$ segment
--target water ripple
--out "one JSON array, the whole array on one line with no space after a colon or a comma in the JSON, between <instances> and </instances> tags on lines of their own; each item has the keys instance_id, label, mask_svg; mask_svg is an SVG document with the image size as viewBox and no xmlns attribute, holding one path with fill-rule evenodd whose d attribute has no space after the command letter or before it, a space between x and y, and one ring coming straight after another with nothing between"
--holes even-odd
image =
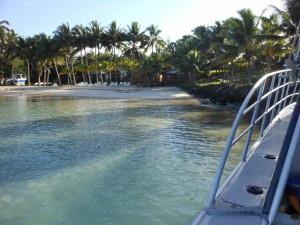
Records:
<instances>
[{"instance_id":1,"label":"water ripple","mask_svg":"<svg viewBox=\"0 0 300 225\"><path fill-rule=\"evenodd\" d=\"M61 98L15 98L7 100L0 98L0 115L2 119L0 123L0 135L3 140L0 147L0 197L1 225L20 224L73 224L120 224L124 225L145 224L187 224L191 222L206 200L208 193L226 136L220 131L228 130L229 124L221 122L225 112L200 106L196 101L133 101ZM227 119L232 114L226 115Z\"/></svg>"}]
</instances>

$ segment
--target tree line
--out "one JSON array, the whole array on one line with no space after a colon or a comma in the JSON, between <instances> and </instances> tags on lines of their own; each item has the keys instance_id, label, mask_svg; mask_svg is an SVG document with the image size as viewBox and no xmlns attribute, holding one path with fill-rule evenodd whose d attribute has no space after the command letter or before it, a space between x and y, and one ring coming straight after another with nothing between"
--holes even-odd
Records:
<instances>
[{"instance_id":1,"label":"tree line","mask_svg":"<svg viewBox=\"0 0 300 225\"><path fill-rule=\"evenodd\" d=\"M161 30L156 25L150 25L144 31L136 20L125 28L118 27L116 20L104 27L96 20L92 21L86 26L79 24L71 28L68 23L60 24L50 37L43 33L28 37L23 37L15 33L13 29L9 29L9 21L0 21L0 78L3 80L14 73L20 73L27 74L28 85L32 85L32 81L45 84L51 80L60 84L75 84L81 81L92 83L103 83L105 72L113 80L112 73L121 67L128 71L127 78L133 82L148 83L156 82L157 75L164 71L175 69L181 73L182 80L195 84L199 79L227 74L252 77L282 67L290 51L291 43L295 34L297 25L300 19L300 0L286 0L284 10L279 9L271 5L268 10L273 10L272 14L264 17L265 11L257 17L250 9L242 9L237 12L238 16L229 18L221 22L217 20L212 26L199 26L194 28L191 35L186 35L174 42L166 41L160 37Z\"/></svg>"}]
</instances>

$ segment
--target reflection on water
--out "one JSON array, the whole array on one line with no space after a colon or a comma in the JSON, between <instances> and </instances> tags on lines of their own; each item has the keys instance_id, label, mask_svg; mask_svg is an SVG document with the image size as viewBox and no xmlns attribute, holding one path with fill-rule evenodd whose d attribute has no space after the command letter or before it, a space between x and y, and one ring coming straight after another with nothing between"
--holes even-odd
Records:
<instances>
[{"instance_id":1,"label":"reflection on water","mask_svg":"<svg viewBox=\"0 0 300 225\"><path fill-rule=\"evenodd\" d=\"M20 97L18 98L0 98L0 135L1 139L0 154L0 224L7 225L20 224L25 225L44 224L66 224L75 225L112 224L116 225L155 224L189 224L199 212L205 203L221 152L235 113L234 111L201 106L196 100L179 100L149 101L81 99L72 98ZM230 161L237 162L237 157L233 154Z\"/></svg>"}]
</instances>

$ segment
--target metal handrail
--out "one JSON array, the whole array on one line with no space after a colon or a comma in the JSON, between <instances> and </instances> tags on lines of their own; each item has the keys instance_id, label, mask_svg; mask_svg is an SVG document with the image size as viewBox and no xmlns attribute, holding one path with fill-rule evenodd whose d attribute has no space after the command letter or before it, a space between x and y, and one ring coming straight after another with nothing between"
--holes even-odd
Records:
<instances>
[{"instance_id":1,"label":"metal handrail","mask_svg":"<svg viewBox=\"0 0 300 225\"><path fill-rule=\"evenodd\" d=\"M226 162L228 156L231 148L244 137L246 137L240 163L245 162L249 151L251 142L255 141L252 134L255 126L259 126L259 122L261 121L259 138L262 137L269 124L273 122L274 118L278 115L281 109L292 103L296 100L295 96L299 94L299 78L296 82L291 74L291 69L286 69L267 74L264 76L254 85L245 99L235 119L223 151L207 203L205 207L206 209L211 208L216 198L221 179ZM240 124L240 121L247 116L252 111L251 119L248 127L238 134L236 134ZM289 91L291 86L294 86L293 91ZM262 103L265 103L265 108L261 107ZM277 79L277 85L275 83Z\"/></svg>"}]
</instances>

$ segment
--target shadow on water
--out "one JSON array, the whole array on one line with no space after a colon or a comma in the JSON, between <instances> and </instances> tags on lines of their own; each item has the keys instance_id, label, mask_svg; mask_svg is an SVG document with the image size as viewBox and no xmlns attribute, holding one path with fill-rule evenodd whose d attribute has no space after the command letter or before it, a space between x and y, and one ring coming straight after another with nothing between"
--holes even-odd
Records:
<instances>
[{"instance_id":1,"label":"shadow on water","mask_svg":"<svg viewBox=\"0 0 300 225\"><path fill-rule=\"evenodd\" d=\"M0 147L1 156L0 171L0 184L11 182L17 182L32 178L32 176L39 176L44 175L54 170L58 170L67 167L71 167L80 164L84 164L88 161L111 153L119 151L131 144L135 137L145 138L144 130L127 127L126 130L121 127L122 121L117 122L117 117L108 113L102 113L100 114L91 114L87 116L68 116L52 118L30 122L15 122L13 126L1 129L0 136L5 138ZM113 128L108 124L111 116L117 124ZM93 119L99 117L103 119Z\"/></svg>"},{"instance_id":2,"label":"shadow on water","mask_svg":"<svg viewBox=\"0 0 300 225\"><path fill-rule=\"evenodd\" d=\"M0 184L6 184L12 182L17 182L48 174L54 170L58 170L86 163L91 160L129 148L133 145L137 145L149 139L159 139L165 136L169 145L181 145L185 147L181 150L193 154L214 154L213 151L201 152L197 152L196 148L204 142L210 142L213 137L208 137L199 144L199 138L194 132L204 132L211 128L215 123L217 127L224 122L224 118L229 121L229 117L217 117L209 108L178 104L174 104L174 102L164 102L160 104L156 101L152 101L152 105L136 105L124 108L122 107L111 110L101 110L91 113L80 115L74 115L74 114L59 116L59 114L49 118L39 118L42 116L36 115L36 120L32 114L33 120L27 121L16 121L1 128L0 132L0 136L4 138L0 147L1 156L0 161ZM32 97L26 99L27 104L31 104L30 107L35 107L32 104L49 102L58 100L75 101L79 99L73 98L66 98ZM176 118L176 123L172 121L168 123L166 118ZM202 112L202 118L198 116L200 109ZM224 115L230 112L224 111ZM186 118L188 112L190 116ZM153 127L149 127L149 122ZM152 121L157 124L151 124Z\"/></svg>"},{"instance_id":3,"label":"shadow on water","mask_svg":"<svg viewBox=\"0 0 300 225\"><path fill-rule=\"evenodd\" d=\"M3 119L0 123L0 135L2 139L0 149L0 184L5 197L0 200L6 204L2 209L7 225L22 218L28 222L23 224L35 224L31 221L46 221L42 224L50 224L53 219L59 224L96 224L186 224L192 220L205 200L225 141L236 111L227 110L199 105L196 100L190 101L133 101L66 98L60 99L42 98L24 99L3 103L6 109L0 107L0 115ZM27 213L27 207L36 213ZM32 216L27 220L28 215Z\"/></svg>"}]
</instances>

